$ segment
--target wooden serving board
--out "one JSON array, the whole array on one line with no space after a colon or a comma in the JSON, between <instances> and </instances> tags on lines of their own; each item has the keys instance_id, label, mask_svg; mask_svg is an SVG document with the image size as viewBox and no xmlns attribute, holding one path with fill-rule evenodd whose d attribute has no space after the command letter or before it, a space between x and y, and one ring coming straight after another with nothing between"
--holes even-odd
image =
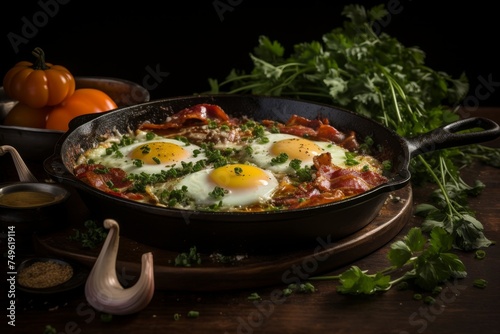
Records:
<instances>
[{"instance_id":1,"label":"wooden serving board","mask_svg":"<svg viewBox=\"0 0 500 334\"><path fill-rule=\"evenodd\" d=\"M233 254L201 254L202 264L189 267L174 266L174 261L179 253L142 244L121 235L117 260L117 273L121 283L125 288L133 285L140 275L141 257L143 253L153 252L155 275L155 288L164 290L213 291L240 289L247 289L271 285L296 283L307 277L321 275L368 255L393 239L401 230L409 220L412 214L412 188L409 184L403 188L392 192L376 218L363 229L342 239L332 242L320 241L315 247L292 250L263 255ZM40 253L74 260L91 267L99 255L100 247L92 250L82 248L80 244L68 238L74 234L74 227L42 235L35 235L35 249ZM224 256L230 262L220 261L220 255ZM182 252L189 253L189 248Z\"/></svg>"}]
</instances>

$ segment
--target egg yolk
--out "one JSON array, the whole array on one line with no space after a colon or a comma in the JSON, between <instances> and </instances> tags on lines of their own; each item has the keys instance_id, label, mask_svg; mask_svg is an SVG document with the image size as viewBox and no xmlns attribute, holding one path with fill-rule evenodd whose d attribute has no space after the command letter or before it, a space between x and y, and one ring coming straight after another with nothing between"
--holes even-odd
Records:
<instances>
[{"instance_id":1,"label":"egg yolk","mask_svg":"<svg viewBox=\"0 0 500 334\"><path fill-rule=\"evenodd\" d=\"M137 159L141 160L146 164L164 164L175 163L179 162L188 157L188 152L180 146L173 143L163 142L153 142L149 143L146 143L135 148L129 155L133 159Z\"/></svg>"},{"instance_id":2,"label":"egg yolk","mask_svg":"<svg viewBox=\"0 0 500 334\"><path fill-rule=\"evenodd\" d=\"M311 161L313 157L318 155L322 153L322 149L317 145L313 142L309 140L301 138L291 138L277 141L271 146L270 151L271 155L277 156L282 153L286 153L290 159L298 159L302 161Z\"/></svg>"},{"instance_id":3,"label":"egg yolk","mask_svg":"<svg viewBox=\"0 0 500 334\"><path fill-rule=\"evenodd\" d=\"M257 167L243 164L230 164L214 169L210 174L210 179L219 186L226 189L243 189L256 188L260 186L264 186L269 183L270 177L261 169Z\"/></svg>"}]
</instances>

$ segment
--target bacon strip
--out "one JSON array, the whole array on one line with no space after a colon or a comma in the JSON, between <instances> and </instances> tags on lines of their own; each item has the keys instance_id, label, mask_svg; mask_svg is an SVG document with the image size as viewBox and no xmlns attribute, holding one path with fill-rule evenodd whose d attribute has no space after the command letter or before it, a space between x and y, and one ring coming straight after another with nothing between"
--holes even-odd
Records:
<instances>
[{"instance_id":1,"label":"bacon strip","mask_svg":"<svg viewBox=\"0 0 500 334\"><path fill-rule=\"evenodd\" d=\"M367 171L361 171L338 167L332 164L330 153L327 152L313 158L314 164L317 170L317 175L313 183L317 187L321 190L326 191L334 189L342 190L346 196L351 196L365 192L372 188L381 184L387 182L387 178L380 174L369 170Z\"/></svg>"},{"instance_id":2,"label":"bacon strip","mask_svg":"<svg viewBox=\"0 0 500 334\"><path fill-rule=\"evenodd\" d=\"M381 184L387 182L387 178L380 174L372 171L359 171L351 169L344 169L332 164L330 153L324 153L313 158L314 164L317 171L313 181L294 188L293 186L281 185L280 189L275 196L275 205L287 205L290 209L295 208L307 207L315 205L324 204L337 201L363 193Z\"/></svg>"},{"instance_id":3,"label":"bacon strip","mask_svg":"<svg viewBox=\"0 0 500 334\"><path fill-rule=\"evenodd\" d=\"M359 146L355 139L355 133L351 132L348 137L342 132L330 125L327 118L311 120L297 115L292 115L285 124L269 120L263 120L262 124L268 128L277 127L280 133L284 133L308 138L312 140L326 141L330 141L350 150L356 149Z\"/></svg>"},{"instance_id":4,"label":"bacon strip","mask_svg":"<svg viewBox=\"0 0 500 334\"><path fill-rule=\"evenodd\" d=\"M128 192L129 187L132 185L132 181L126 179L126 173L122 169L116 168L108 168L99 164L95 164L89 165L83 164L75 167L74 174L77 178L93 187L109 194L119 197L137 200L145 198L140 194ZM108 185L113 184L112 188Z\"/></svg>"},{"instance_id":5,"label":"bacon strip","mask_svg":"<svg viewBox=\"0 0 500 334\"><path fill-rule=\"evenodd\" d=\"M230 118L219 105L207 104L198 104L187 108L186 108L171 116L168 121L161 124L144 123L138 128L142 130L155 130L178 129L185 126L201 124L208 124L209 120L213 121L222 122L230 121Z\"/></svg>"}]
</instances>

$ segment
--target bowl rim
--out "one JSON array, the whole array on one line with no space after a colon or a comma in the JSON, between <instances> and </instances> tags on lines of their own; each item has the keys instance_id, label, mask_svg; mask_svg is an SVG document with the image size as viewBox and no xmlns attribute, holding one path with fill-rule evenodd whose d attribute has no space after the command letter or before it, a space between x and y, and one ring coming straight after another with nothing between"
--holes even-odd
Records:
<instances>
[{"instance_id":1,"label":"bowl rim","mask_svg":"<svg viewBox=\"0 0 500 334\"><path fill-rule=\"evenodd\" d=\"M20 210L31 209L37 209L57 205L66 201L70 197L71 193L70 191L61 185L56 183L32 182L22 182L13 182L4 184L0 184L0 196L20 191L32 190L49 193L55 196L55 200L45 204L22 207L11 206L7 205L0 204L0 208Z\"/></svg>"}]
</instances>

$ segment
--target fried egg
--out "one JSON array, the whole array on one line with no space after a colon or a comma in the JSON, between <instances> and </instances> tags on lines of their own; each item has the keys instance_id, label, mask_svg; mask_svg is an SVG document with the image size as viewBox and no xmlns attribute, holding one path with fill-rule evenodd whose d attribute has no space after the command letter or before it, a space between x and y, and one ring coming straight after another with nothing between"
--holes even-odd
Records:
<instances>
[{"instance_id":1,"label":"fried egg","mask_svg":"<svg viewBox=\"0 0 500 334\"><path fill-rule=\"evenodd\" d=\"M145 136L138 136L136 141L130 145L120 147L116 150L110 152L109 147L101 147L93 150L87 155L87 159L92 159L95 163L99 163L109 167L120 168L129 173L143 173L152 174L159 173L163 170L182 167L182 163L195 163L205 158L200 147L196 145L183 142L179 140L167 138L157 137L147 140Z\"/></svg>"},{"instance_id":2,"label":"fried egg","mask_svg":"<svg viewBox=\"0 0 500 334\"><path fill-rule=\"evenodd\" d=\"M278 186L278 181L272 173L256 166L245 164L229 164L221 167L206 169L184 176L176 186L180 190L184 185L187 189L187 194L199 205L212 205L222 203L222 206L227 207L243 206L266 202L270 200L275 190ZM218 187L219 192L213 192Z\"/></svg>"},{"instance_id":3,"label":"fried egg","mask_svg":"<svg viewBox=\"0 0 500 334\"><path fill-rule=\"evenodd\" d=\"M333 164L344 167L346 157L345 155L347 151L343 148L330 142L315 141L300 137L288 134L271 133L266 136L269 140L267 143L253 143L251 147L252 151L249 161L264 169L269 170L275 173L289 173L293 171L289 164L291 160L296 159L301 160L301 167L312 166L314 157L326 152L330 152ZM281 153L287 155L288 159L279 163L273 161L273 159L279 157Z\"/></svg>"}]
</instances>

